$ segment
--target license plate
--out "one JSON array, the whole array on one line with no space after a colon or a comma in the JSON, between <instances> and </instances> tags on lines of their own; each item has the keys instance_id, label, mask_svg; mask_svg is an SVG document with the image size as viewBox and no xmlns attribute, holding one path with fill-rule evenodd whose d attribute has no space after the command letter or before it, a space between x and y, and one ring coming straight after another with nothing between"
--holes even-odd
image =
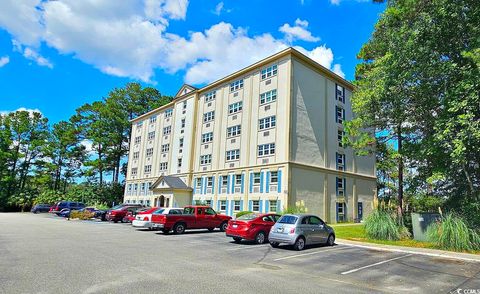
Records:
<instances>
[{"instance_id":1,"label":"license plate","mask_svg":"<svg viewBox=\"0 0 480 294\"><path fill-rule=\"evenodd\" d=\"M239 226L235 224L231 226L234 228L237 228Z\"/></svg>"},{"instance_id":2,"label":"license plate","mask_svg":"<svg viewBox=\"0 0 480 294\"><path fill-rule=\"evenodd\" d=\"M279 229L278 227L277 232L283 232L284 230L282 227L280 228Z\"/></svg>"}]
</instances>

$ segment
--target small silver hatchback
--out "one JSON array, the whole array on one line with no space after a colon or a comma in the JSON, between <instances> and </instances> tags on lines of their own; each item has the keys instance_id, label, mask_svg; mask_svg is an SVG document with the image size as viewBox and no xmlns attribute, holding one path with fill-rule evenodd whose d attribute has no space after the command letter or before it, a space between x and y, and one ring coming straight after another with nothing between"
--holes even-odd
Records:
<instances>
[{"instance_id":1,"label":"small silver hatchback","mask_svg":"<svg viewBox=\"0 0 480 294\"><path fill-rule=\"evenodd\" d=\"M281 217L271 229L268 239L272 247L278 247L282 242L293 246L295 250L303 250L306 245L317 244L325 244L333 247L335 240L335 233L332 227L328 226L324 221L317 216L304 214L286 214Z\"/></svg>"}]
</instances>

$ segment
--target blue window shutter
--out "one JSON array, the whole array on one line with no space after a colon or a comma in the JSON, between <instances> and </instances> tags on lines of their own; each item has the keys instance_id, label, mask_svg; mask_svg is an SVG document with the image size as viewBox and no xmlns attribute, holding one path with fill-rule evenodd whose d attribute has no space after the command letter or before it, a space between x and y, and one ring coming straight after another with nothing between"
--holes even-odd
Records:
<instances>
[{"instance_id":1,"label":"blue window shutter","mask_svg":"<svg viewBox=\"0 0 480 294\"><path fill-rule=\"evenodd\" d=\"M229 201L228 200L226 201L225 214L229 215Z\"/></svg>"},{"instance_id":2,"label":"blue window shutter","mask_svg":"<svg viewBox=\"0 0 480 294\"><path fill-rule=\"evenodd\" d=\"M194 199L192 199L192 205L195 205L196 204L196 200Z\"/></svg>"},{"instance_id":3,"label":"blue window shutter","mask_svg":"<svg viewBox=\"0 0 480 294\"><path fill-rule=\"evenodd\" d=\"M252 193L253 191L253 174L251 171L250 175L249 186L249 192Z\"/></svg>"},{"instance_id":4,"label":"blue window shutter","mask_svg":"<svg viewBox=\"0 0 480 294\"><path fill-rule=\"evenodd\" d=\"M219 176L218 185L218 194L222 193L221 192L221 188L222 184L223 176Z\"/></svg>"},{"instance_id":5,"label":"blue window shutter","mask_svg":"<svg viewBox=\"0 0 480 294\"><path fill-rule=\"evenodd\" d=\"M200 194L205 194L205 177L202 177L201 180L201 190Z\"/></svg>"},{"instance_id":6,"label":"blue window shutter","mask_svg":"<svg viewBox=\"0 0 480 294\"><path fill-rule=\"evenodd\" d=\"M243 195L244 191L244 173L242 173L241 176L241 192Z\"/></svg>"},{"instance_id":7,"label":"blue window shutter","mask_svg":"<svg viewBox=\"0 0 480 294\"><path fill-rule=\"evenodd\" d=\"M267 171L266 178L266 193L269 193L270 189L269 185L270 183L270 171Z\"/></svg>"},{"instance_id":8,"label":"blue window shutter","mask_svg":"<svg viewBox=\"0 0 480 294\"><path fill-rule=\"evenodd\" d=\"M193 178L193 185L194 189L193 190L193 194L196 194L197 193L197 189L196 180L197 182L196 178Z\"/></svg>"},{"instance_id":9,"label":"blue window shutter","mask_svg":"<svg viewBox=\"0 0 480 294\"><path fill-rule=\"evenodd\" d=\"M215 190L215 176L212 176L212 194L214 194Z\"/></svg>"},{"instance_id":10,"label":"blue window shutter","mask_svg":"<svg viewBox=\"0 0 480 294\"><path fill-rule=\"evenodd\" d=\"M336 206L336 222L340 221L339 220L338 209L339 211L339 204L337 201Z\"/></svg>"},{"instance_id":11,"label":"blue window shutter","mask_svg":"<svg viewBox=\"0 0 480 294\"><path fill-rule=\"evenodd\" d=\"M343 178L343 182L344 194L345 199L347 197L346 190L347 192L346 182L346 178Z\"/></svg>"},{"instance_id":12,"label":"blue window shutter","mask_svg":"<svg viewBox=\"0 0 480 294\"><path fill-rule=\"evenodd\" d=\"M262 213L263 211L263 202L265 201L261 200L259 202L259 212Z\"/></svg>"},{"instance_id":13,"label":"blue window shutter","mask_svg":"<svg viewBox=\"0 0 480 294\"><path fill-rule=\"evenodd\" d=\"M335 159L336 163L336 167L337 171L339 167L338 164L338 157L339 153L337 151L336 153Z\"/></svg>"},{"instance_id":14,"label":"blue window shutter","mask_svg":"<svg viewBox=\"0 0 480 294\"><path fill-rule=\"evenodd\" d=\"M281 193L282 185L281 187L282 179L282 171L280 170L278 170L278 181L277 185L278 191L276 192Z\"/></svg>"},{"instance_id":15,"label":"blue window shutter","mask_svg":"<svg viewBox=\"0 0 480 294\"><path fill-rule=\"evenodd\" d=\"M252 211L253 207L253 202L254 201L250 200L249 201L248 211Z\"/></svg>"},{"instance_id":16,"label":"blue window shutter","mask_svg":"<svg viewBox=\"0 0 480 294\"><path fill-rule=\"evenodd\" d=\"M217 200L217 206L216 210L219 211L220 211L220 200Z\"/></svg>"},{"instance_id":17,"label":"blue window shutter","mask_svg":"<svg viewBox=\"0 0 480 294\"><path fill-rule=\"evenodd\" d=\"M234 194L234 175L230 175L230 187L229 187L231 195L232 194Z\"/></svg>"},{"instance_id":18,"label":"blue window shutter","mask_svg":"<svg viewBox=\"0 0 480 294\"><path fill-rule=\"evenodd\" d=\"M242 200L240 200L240 211L243 211L244 209L243 205L244 201Z\"/></svg>"},{"instance_id":19,"label":"blue window shutter","mask_svg":"<svg viewBox=\"0 0 480 294\"><path fill-rule=\"evenodd\" d=\"M230 216L233 216L234 212L234 200L231 200L230 203Z\"/></svg>"},{"instance_id":20,"label":"blue window shutter","mask_svg":"<svg viewBox=\"0 0 480 294\"><path fill-rule=\"evenodd\" d=\"M282 209L281 203L281 200L277 200L277 211L275 212L280 213Z\"/></svg>"},{"instance_id":21,"label":"blue window shutter","mask_svg":"<svg viewBox=\"0 0 480 294\"><path fill-rule=\"evenodd\" d=\"M338 186L338 179L340 178L336 177L336 182L335 180L336 184L336 195L338 196L339 187Z\"/></svg>"},{"instance_id":22,"label":"blue window shutter","mask_svg":"<svg viewBox=\"0 0 480 294\"><path fill-rule=\"evenodd\" d=\"M342 119L345 120L345 109L342 109Z\"/></svg>"},{"instance_id":23,"label":"blue window shutter","mask_svg":"<svg viewBox=\"0 0 480 294\"><path fill-rule=\"evenodd\" d=\"M231 175L230 177L230 175L227 175L227 194L231 193L230 192Z\"/></svg>"},{"instance_id":24,"label":"blue window shutter","mask_svg":"<svg viewBox=\"0 0 480 294\"><path fill-rule=\"evenodd\" d=\"M347 167L346 162L346 155L344 154L342 155L343 161L343 170L346 171L346 165Z\"/></svg>"},{"instance_id":25,"label":"blue window shutter","mask_svg":"<svg viewBox=\"0 0 480 294\"><path fill-rule=\"evenodd\" d=\"M265 212L268 213L269 212L270 202L269 200L265 200L266 204L265 205Z\"/></svg>"},{"instance_id":26,"label":"blue window shutter","mask_svg":"<svg viewBox=\"0 0 480 294\"><path fill-rule=\"evenodd\" d=\"M260 174L260 193L263 193L264 189L263 191L264 178L264 174L263 170Z\"/></svg>"},{"instance_id":27,"label":"blue window shutter","mask_svg":"<svg viewBox=\"0 0 480 294\"><path fill-rule=\"evenodd\" d=\"M335 122L338 123L338 106L335 106Z\"/></svg>"}]
</instances>

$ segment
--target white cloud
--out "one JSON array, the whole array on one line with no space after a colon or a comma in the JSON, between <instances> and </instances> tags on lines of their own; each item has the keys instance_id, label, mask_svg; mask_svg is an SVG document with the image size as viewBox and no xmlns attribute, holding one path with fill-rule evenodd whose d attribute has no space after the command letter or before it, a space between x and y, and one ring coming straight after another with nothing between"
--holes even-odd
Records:
<instances>
[{"instance_id":1,"label":"white cloud","mask_svg":"<svg viewBox=\"0 0 480 294\"><path fill-rule=\"evenodd\" d=\"M92 153L93 149L93 142L90 140L85 139L80 142L81 145L85 146L85 151L88 153L86 154Z\"/></svg>"},{"instance_id":2,"label":"white cloud","mask_svg":"<svg viewBox=\"0 0 480 294\"><path fill-rule=\"evenodd\" d=\"M224 6L224 2L222 2L224 1L220 2L216 5L214 11L213 9L212 13L218 16L224 11L228 13L229 13L233 10L229 9L226 9Z\"/></svg>"},{"instance_id":3,"label":"white cloud","mask_svg":"<svg viewBox=\"0 0 480 294\"><path fill-rule=\"evenodd\" d=\"M335 64L333 67L332 71L343 78L345 78L345 75L341 68L341 65L339 64Z\"/></svg>"},{"instance_id":4,"label":"white cloud","mask_svg":"<svg viewBox=\"0 0 480 294\"><path fill-rule=\"evenodd\" d=\"M0 26L4 28L23 44L31 46L39 46L43 33L44 33L44 29L41 23L41 10L39 7L41 4L41 0L2 0L0 3Z\"/></svg>"},{"instance_id":5,"label":"white cloud","mask_svg":"<svg viewBox=\"0 0 480 294\"><path fill-rule=\"evenodd\" d=\"M31 109L23 107L21 107L17 109L12 111L4 110L0 110L0 115L8 115L10 113L20 111L26 111L30 113L28 114L32 117L34 112L36 112L42 114L42 112L38 109Z\"/></svg>"},{"instance_id":6,"label":"white cloud","mask_svg":"<svg viewBox=\"0 0 480 294\"><path fill-rule=\"evenodd\" d=\"M320 38L316 37L315 38L309 30L308 32L308 21L299 19L296 19L295 24L294 26L290 26L290 24L286 23L282 26L279 29L280 32L284 33L285 37L287 41L291 42L295 40L300 40L312 42L315 42L320 40Z\"/></svg>"},{"instance_id":7,"label":"white cloud","mask_svg":"<svg viewBox=\"0 0 480 294\"><path fill-rule=\"evenodd\" d=\"M339 5L341 0L330 0L330 3L333 5Z\"/></svg>"},{"instance_id":8,"label":"white cloud","mask_svg":"<svg viewBox=\"0 0 480 294\"><path fill-rule=\"evenodd\" d=\"M189 0L125 0L121 1L101 0L80 1L76 0L44 0L28 2L38 8L31 10L41 29L35 36L40 41L38 46L32 44L19 37L17 31L6 28L15 37L14 47L26 57L36 61L39 65L52 66L51 62L40 55L40 44L56 49L60 54L70 54L74 57L97 68L107 74L135 79L153 83L154 71L160 69L168 73L174 73L185 70L185 82L199 84L210 82L288 47L293 40L319 41L307 30L309 25L306 20L296 19L294 27L286 24L279 29L285 33L285 38L275 38L271 34L249 35L246 29L223 22L214 25L200 32L191 32L186 36L181 36L168 31L169 22L175 19L185 19ZM324 45L309 51L302 48L304 53L310 56L328 68L332 68L333 56L332 50ZM5 7L4 2L0 1L0 11ZM220 11L226 11L222 3Z\"/></svg>"},{"instance_id":9,"label":"white cloud","mask_svg":"<svg viewBox=\"0 0 480 294\"><path fill-rule=\"evenodd\" d=\"M2 56L4 57L0 57L0 67L2 67L9 63L10 61L10 60L9 56Z\"/></svg>"}]
</instances>

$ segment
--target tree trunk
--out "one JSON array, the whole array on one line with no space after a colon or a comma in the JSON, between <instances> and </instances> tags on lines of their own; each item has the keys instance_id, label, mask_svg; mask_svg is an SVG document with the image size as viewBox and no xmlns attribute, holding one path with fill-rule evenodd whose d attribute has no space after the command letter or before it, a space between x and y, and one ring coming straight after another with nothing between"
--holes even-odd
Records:
<instances>
[{"instance_id":1,"label":"tree trunk","mask_svg":"<svg viewBox=\"0 0 480 294\"><path fill-rule=\"evenodd\" d=\"M404 180L403 182L404 170L404 163L402 151L402 132L401 125L400 123L397 127L397 131L398 151L399 155L398 166L398 205L397 212L399 220L400 221L402 221L403 217L403 188Z\"/></svg>"}]
</instances>

